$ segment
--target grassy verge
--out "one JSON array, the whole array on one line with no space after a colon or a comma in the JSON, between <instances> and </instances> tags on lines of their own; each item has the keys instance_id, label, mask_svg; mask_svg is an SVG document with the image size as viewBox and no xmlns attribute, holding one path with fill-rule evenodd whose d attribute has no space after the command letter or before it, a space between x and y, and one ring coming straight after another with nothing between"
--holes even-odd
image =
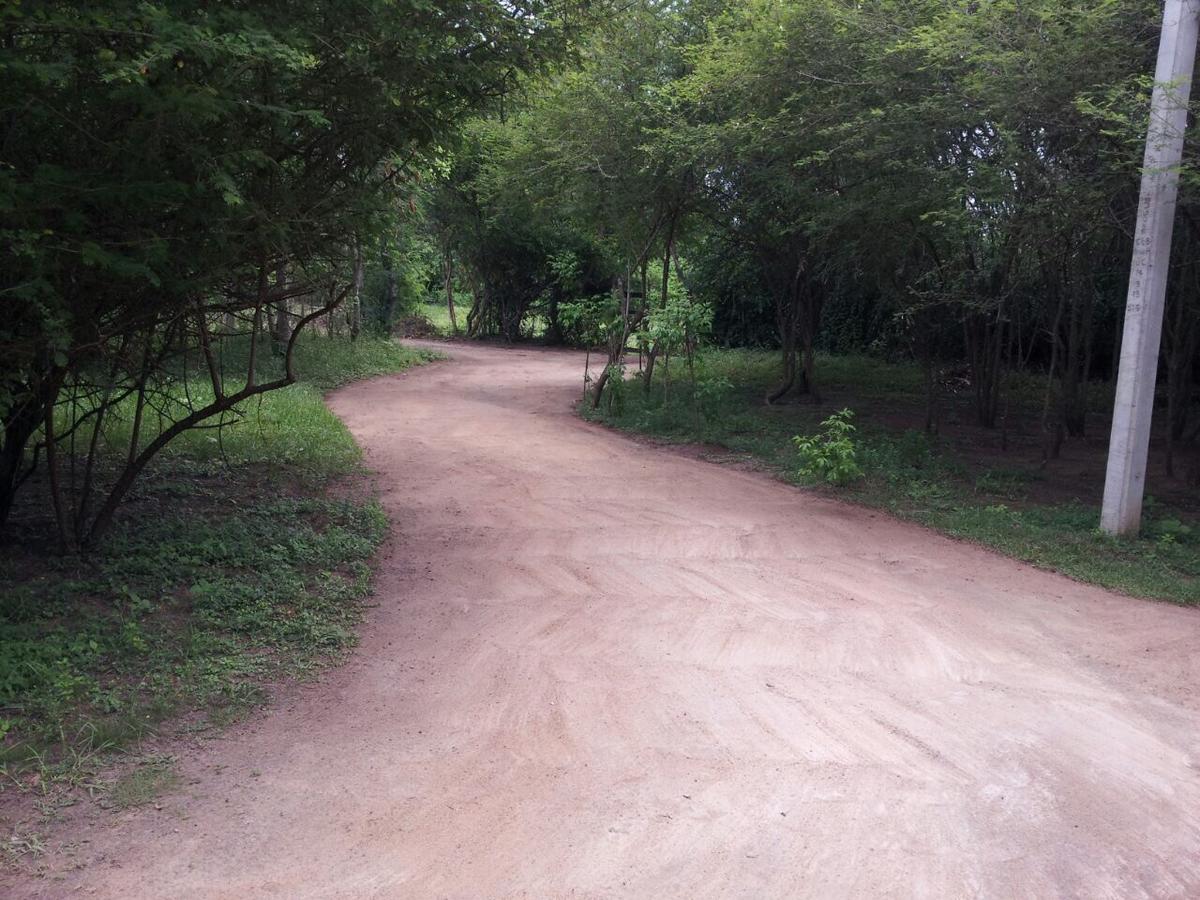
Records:
<instances>
[{"instance_id":1,"label":"grassy verge","mask_svg":"<svg viewBox=\"0 0 1200 900\"><path fill-rule=\"evenodd\" d=\"M66 558L50 551L49 526L38 516L37 497L30 498L14 540L0 549L0 790L91 783L105 757L164 727L201 730L230 721L263 701L272 682L306 675L336 659L351 645L369 588L369 558L387 530L384 515L374 500L358 496L343 477L359 471L360 452L347 430L322 403L322 391L348 380L405 369L424 357L384 339L365 338L354 343L310 337L300 348L299 368L305 381L251 402L224 430L189 432L164 453L129 498L110 538L93 555ZM132 804L151 787L173 783L168 765L143 765L107 788L117 806Z\"/></svg>"},{"instance_id":2,"label":"grassy verge","mask_svg":"<svg viewBox=\"0 0 1200 900\"><path fill-rule=\"evenodd\" d=\"M741 350L707 350L698 357L695 397L677 365L669 391L660 365L652 391L644 392L639 381L626 380L612 406L584 414L612 426L671 442L699 443L722 448L792 483L816 487L814 479L802 475L793 436L817 432L823 419L843 406L860 410L853 442L863 477L841 486L819 485L838 496L878 508L1074 578L1139 596L1189 604L1200 603L1200 525L1193 511L1148 501L1143 535L1136 539L1114 539L1097 530L1099 514L1094 492L1081 487L1076 497L1052 466L1044 470L1028 452L977 452L970 441L928 437L921 431L903 427L906 409L919 422L924 387L919 369L863 357L826 357L819 362L826 403L765 406L762 396L777 374L775 354ZM1038 385L1033 379L1010 386L1016 403L1037 404Z\"/></svg>"}]
</instances>

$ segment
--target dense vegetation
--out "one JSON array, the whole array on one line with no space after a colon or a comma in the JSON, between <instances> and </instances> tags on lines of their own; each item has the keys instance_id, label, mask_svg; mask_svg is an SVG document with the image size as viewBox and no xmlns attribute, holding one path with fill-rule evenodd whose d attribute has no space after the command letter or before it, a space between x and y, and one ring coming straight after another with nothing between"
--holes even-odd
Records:
<instances>
[{"instance_id":1,"label":"dense vegetation","mask_svg":"<svg viewBox=\"0 0 1200 900\"><path fill-rule=\"evenodd\" d=\"M764 400L823 396L818 350L916 363L923 375L925 433L941 430L949 396L966 388L978 426L1007 433L1016 383L1040 378L1040 457L1045 464L1105 433L1104 404L1119 348L1141 149L1160 14L1158 2L955 2L828 0L603 4L239 3L150 4L115 1L4 9L4 138L0 185L8 260L2 288L14 313L0 325L0 524L36 472L64 548L95 546L149 460L181 434L234 420L243 401L296 380L295 338L318 321L351 334L389 325L429 297L444 297L451 331L516 339L532 334L601 351L588 365L594 405L624 381L626 347L637 346L645 387L675 359L689 367L701 343L776 349L781 364ZM1194 149L1185 161L1163 347L1156 478L1199 484L1200 224ZM207 387L179 399L178 387L195 371L208 372ZM284 361L270 378L260 375L264 355Z\"/></svg>"},{"instance_id":2,"label":"dense vegetation","mask_svg":"<svg viewBox=\"0 0 1200 900\"><path fill-rule=\"evenodd\" d=\"M972 392L974 419L984 428L1003 429L1014 375L1041 377L1041 456L1056 460L1065 442L1105 436L1094 382L1112 377L1119 346L1146 114L1161 9L1155 2L967 2L751 0L741 3L636 4L590 38L578 66L535 82L502 114L478 119L430 191L426 225L474 298L464 324L469 333L518 337L539 320L551 338L606 345L612 368L629 338L644 347L642 375L649 384L658 359L681 354L701 335L723 345L779 348L781 368L764 395L773 402L795 394L822 397L818 349L915 362L923 372L926 432L937 432L947 384L962 383ZM1168 474L1200 484L1196 390L1200 341L1200 208L1193 146L1184 169L1162 355L1161 456ZM609 371L601 367L596 378L597 402Z\"/></svg>"},{"instance_id":3,"label":"dense vegetation","mask_svg":"<svg viewBox=\"0 0 1200 900\"><path fill-rule=\"evenodd\" d=\"M310 335L298 341L297 354L306 379L260 398L236 425L217 431L191 431L172 444L137 483L106 541L88 556L58 554L45 514L26 496L12 513L17 535L0 558L0 773L68 802L62 787L94 777L98 763L160 729L163 719L183 717L181 726L193 733L227 721L264 700L267 687L282 676L305 675L350 647L369 587L368 559L387 529L381 509L350 477L359 470L361 453L347 430L323 403L323 391L354 378L403 370L425 356L379 337L329 339ZM203 390L203 375L194 375L193 390Z\"/></svg>"},{"instance_id":4,"label":"dense vegetation","mask_svg":"<svg viewBox=\"0 0 1200 900\"><path fill-rule=\"evenodd\" d=\"M348 646L368 588L368 558L385 530L381 510L343 477L358 470L359 448L322 401L323 391L347 380L406 368L422 357L390 340L391 322L415 301L416 267L402 264L409 248L423 245L413 195L468 117L494 109L518 83L566 56L585 17L572 3L235 0L220 2L101 1L0 4L0 296L0 698L0 789L49 790L64 779L88 779L97 753L131 745L169 716L196 730L257 703L271 680L307 671Z\"/></svg>"},{"instance_id":5,"label":"dense vegetation","mask_svg":"<svg viewBox=\"0 0 1200 900\"><path fill-rule=\"evenodd\" d=\"M67 548L94 548L112 525L117 508L156 454L188 430L229 420L246 400L296 382L295 347L304 328L344 307L352 337L360 332L366 259L389 253L408 213L410 191L466 116L494 105L513 82L565 52L573 26L569 9L535 0L501 4L323 0L152 3L139 0L101 0L87 3L4 4L0 12L0 205L5 256L0 279L6 310L0 336L0 529L32 474L42 472L59 543ZM207 390L185 394L181 388L195 368L207 373ZM272 353L283 362L270 378L261 377L260 359Z\"/></svg>"}]
</instances>

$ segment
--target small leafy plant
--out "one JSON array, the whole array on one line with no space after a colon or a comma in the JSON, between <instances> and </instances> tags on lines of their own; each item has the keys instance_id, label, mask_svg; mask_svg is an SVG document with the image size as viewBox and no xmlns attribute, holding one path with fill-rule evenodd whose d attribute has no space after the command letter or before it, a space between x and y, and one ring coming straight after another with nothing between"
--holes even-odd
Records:
<instances>
[{"instance_id":1,"label":"small leafy plant","mask_svg":"<svg viewBox=\"0 0 1200 900\"><path fill-rule=\"evenodd\" d=\"M625 368L623 364L615 363L608 367L607 389L606 394L609 414L620 414L625 408L625 395L627 386L625 380Z\"/></svg>"},{"instance_id":2,"label":"small leafy plant","mask_svg":"<svg viewBox=\"0 0 1200 900\"><path fill-rule=\"evenodd\" d=\"M722 405L734 389L733 383L727 378L721 375L700 379L696 382L695 389L696 402L698 406L705 415L713 415L719 412Z\"/></svg>"},{"instance_id":3,"label":"small leafy plant","mask_svg":"<svg viewBox=\"0 0 1200 900\"><path fill-rule=\"evenodd\" d=\"M843 409L824 420L820 425L820 431L812 435L800 435L793 438L799 457L798 474L804 478L836 485L843 485L862 477L864 473L858 462L854 434L857 428L850 422L854 415L851 409Z\"/></svg>"}]
</instances>

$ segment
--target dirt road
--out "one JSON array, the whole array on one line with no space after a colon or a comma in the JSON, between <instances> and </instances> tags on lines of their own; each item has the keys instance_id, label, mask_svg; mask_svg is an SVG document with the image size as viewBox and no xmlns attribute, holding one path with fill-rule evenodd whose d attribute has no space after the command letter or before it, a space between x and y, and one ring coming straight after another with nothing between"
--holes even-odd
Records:
<instances>
[{"instance_id":1,"label":"dirt road","mask_svg":"<svg viewBox=\"0 0 1200 900\"><path fill-rule=\"evenodd\" d=\"M581 362L574 354L455 346L452 361L344 389L331 401L366 449L396 529L380 571L378 601L353 662L185 762L185 788L152 810L121 814L58 862L52 879L14 885L15 896L211 898L480 898L1199 897L1200 882L1200 613L1090 589L865 510L819 499L761 477L642 445L573 418Z\"/></svg>"}]
</instances>

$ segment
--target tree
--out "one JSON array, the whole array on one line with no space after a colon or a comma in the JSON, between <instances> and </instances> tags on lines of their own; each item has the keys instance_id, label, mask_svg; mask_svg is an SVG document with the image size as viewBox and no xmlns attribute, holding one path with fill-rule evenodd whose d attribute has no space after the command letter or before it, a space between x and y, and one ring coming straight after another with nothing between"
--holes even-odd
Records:
<instances>
[{"instance_id":1,"label":"tree","mask_svg":"<svg viewBox=\"0 0 1200 900\"><path fill-rule=\"evenodd\" d=\"M295 380L292 351L302 327L333 309L354 288L356 253L394 217L393 193L466 115L497 100L522 72L532 72L564 52L576 23L570 9L534 0L497 4L325 0L166 4L105 0L87 4L6 5L0 15L0 119L4 124L0 195L7 251L1 286L11 313L0 327L0 525L33 467L44 461L63 544L82 547L100 539L124 493L157 452L178 433L233 409L244 399ZM258 337L272 313L287 326L282 376L260 380ZM124 417L130 436L120 466L100 489L97 463L110 423ZM169 398L184 369L197 364L210 373L212 398L175 405ZM221 346L236 338L248 342L247 367L239 374L223 371ZM233 324L239 336L215 330L216 322ZM286 266L287 280L271 277Z\"/></svg>"}]
</instances>

